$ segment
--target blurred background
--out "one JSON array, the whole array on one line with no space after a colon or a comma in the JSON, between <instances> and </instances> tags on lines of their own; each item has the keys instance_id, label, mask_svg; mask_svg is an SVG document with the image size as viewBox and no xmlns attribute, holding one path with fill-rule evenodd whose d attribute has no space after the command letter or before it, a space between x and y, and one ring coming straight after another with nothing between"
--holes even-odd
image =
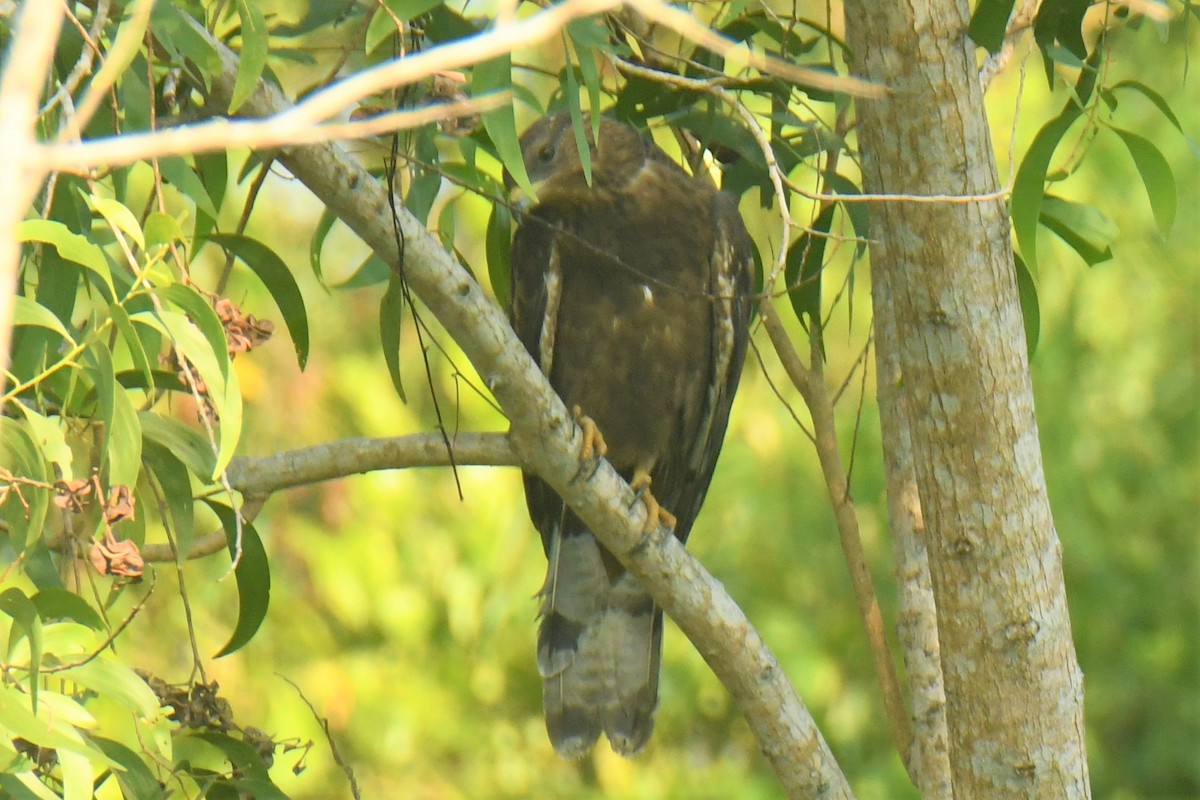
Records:
<instances>
[{"instance_id":1,"label":"blurred background","mask_svg":"<svg viewBox=\"0 0 1200 800\"><path fill-rule=\"evenodd\" d=\"M274 573L270 612L258 636L241 652L207 664L240 723L313 748L278 754L272 775L293 798L349 797L348 786L303 695L324 719L366 797L443 798L515 797L776 798L781 791L727 695L683 636L668 622L657 734L636 762L616 758L603 743L579 764L559 761L545 738L535 657L535 594L545 574L540 542L527 519L517 469L461 468L462 499L448 469L373 473L276 495L258 519ZM1117 120L1163 149L1179 186L1179 218L1168 237L1159 237L1135 166L1114 135L1088 140L1085 165L1055 192L1096 205L1120 226L1112 260L1090 268L1044 229L1039 233L1041 337L1032 365L1045 467L1064 559L1076 646L1085 677L1089 753L1095 796L1123 800L1200 798L1200 255L1200 151L1145 100L1130 96L1118 107ZM740 603L784 665L862 800L916 797L893 751L815 454L766 376L801 418L807 417L759 331L762 361L750 356L713 487L690 547ZM401 335L409 403L398 400L379 349L378 312L383 286L329 292L313 279L306 249L323 208L282 172L263 190L246 233L273 243L301 281L313 330L312 358L302 373L284 336L234 363L248 406L241 453L253 457L350 436L389 436L434 430L435 420L411 322ZM886 619L896 618L872 367L868 362L864 381L856 373L839 407L844 456L854 455L851 483ZM1123 32L1114 52L1113 76L1143 79L1164 95L1192 137L1200 136L1200 105L1187 75L1189 30L1181 24ZM1049 93L1037 54L1008 68L987 95L1002 176L1066 99L1066 90ZM172 569L157 569L157 588L138 622L124 635L124 657L170 681L186 680L192 660ZM236 616L236 593L224 555L190 563L183 575L203 655L225 643ZM449 357L430 352L435 384L448 430L505 430L505 420L477 395L471 367L444 334L437 334ZM862 264L827 333L830 381L842 382L862 348L869 320L869 284ZM481 264L486 201L445 195L468 262ZM335 285L369 254L340 224L324 243L325 279ZM273 317L275 307L257 283L243 275L228 296L259 316ZM773 257L775 228L751 192L742 205L764 256ZM826 273L828 297L844 282L851 259L841 252ZM359 144L365 158L378 159L378 149ZM232 228L239 203L226 203ZM519 107L519 125L537 114Z\"/></svg>"}]
</instances>

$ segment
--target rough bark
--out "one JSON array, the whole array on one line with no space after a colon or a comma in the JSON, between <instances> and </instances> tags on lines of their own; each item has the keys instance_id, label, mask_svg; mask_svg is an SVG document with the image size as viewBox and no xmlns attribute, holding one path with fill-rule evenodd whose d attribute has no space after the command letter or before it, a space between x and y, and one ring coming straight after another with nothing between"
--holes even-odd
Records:
<instances>
[{"instance_id":1,"label":"rough bark","mask_svg":"<svg viewBox=\"0 0 1200 800\"><path fill-rule=\"evenodd\" d=\"M1006 213L1002 200L953 203L884 203L872 208L872 269L887 276L874 285L875 305L892 304L896 320L895 340L912 442L916 482L923 513L945 681L950 760L956 798L1089 797L1083 725L1082 677L1074 654L1061 569L1061 552L1047 500ZM857 75L885 83L892 92L883 100L860 103L860 139L867 192L976 195L996 191L997 176L971 41L967 37L968 7L954 0L879 4L846 0L847 37Z\"/></svg>"},{"instance_id":2,"label":"rough bark","mask_svg":"<svg viewBox=\"0 0 1200 800\"><path fill-rule=\"evenodd\" d=\"M878 398L888 501L898 593L897 632L906 667L914 734L910 752L902 754L916 778L923 800L949 800L953 796L947 737L944 681L941 666L935 603L924 537L924 525L916 484L910 435L898 358L894 307L884 302L874 309ZM881 297L889 297L885 271L877 270L874 276Z\"/></svg>"}]
</instances>

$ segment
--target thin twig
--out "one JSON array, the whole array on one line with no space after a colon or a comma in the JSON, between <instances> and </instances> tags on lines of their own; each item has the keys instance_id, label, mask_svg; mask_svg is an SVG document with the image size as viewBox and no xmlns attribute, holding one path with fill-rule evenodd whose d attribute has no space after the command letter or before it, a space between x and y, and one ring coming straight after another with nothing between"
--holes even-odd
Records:
<instances>
[{"instance_id":1,"label":"thin twig","mask_svg":"<svg viewBox=\"0 0 1200 800\"><path fill-rule=\"evenodd\" d=\"M915 783L910 758L913 740L911 722L903 700L903 696L861 539L857 517L838 445L833 408L824 380L819 337L813 336L810 367L803 364L772 305L764 302L760 312L763 324L786 371L808 406L812 418L818 456L829 496L835 513L839 534L861 618L865 626L876 674L880 684L893 741Z\"/></svg>"},{"instance_id":2,"label":"thin twig","mask_svg":"<svg viewBox=\"0 0 1200 800\"><path fill-rule=\"evenodd\" d=\"M353 770L341 753L331 732L328 719L321 716L315 707L296 683L280 673L275 674L293 687L308 708L319 725L329 746L332 757L346 776L350 785L351 793L355 800L361 800L361 794Z\"/></svg>"}]
</instances>

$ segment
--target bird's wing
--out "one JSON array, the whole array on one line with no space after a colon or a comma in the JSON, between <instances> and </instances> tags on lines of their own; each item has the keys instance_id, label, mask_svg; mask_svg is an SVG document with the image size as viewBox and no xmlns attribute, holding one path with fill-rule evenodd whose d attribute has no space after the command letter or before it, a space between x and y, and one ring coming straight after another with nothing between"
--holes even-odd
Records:
<instances>
[{"instance_id":1,"label":"bird's wing","mask_svg":"<svg viewBox=\"0 0 1200 800\"><path fill-rule=\"evenodd\" d=\"M732 197L723 193L715 193L712 216L713 246L709 259L708 291L711 297L711 343L706 390L701 413L687 450L673 457L683 459L682 463L672 465L672 471L684 476L680 493L671 509L679 520L675 533L685 540L704 500L723 441L733 400L740 378L748 344L755 265L753 245Z\"/></svg>"}]
</instances>

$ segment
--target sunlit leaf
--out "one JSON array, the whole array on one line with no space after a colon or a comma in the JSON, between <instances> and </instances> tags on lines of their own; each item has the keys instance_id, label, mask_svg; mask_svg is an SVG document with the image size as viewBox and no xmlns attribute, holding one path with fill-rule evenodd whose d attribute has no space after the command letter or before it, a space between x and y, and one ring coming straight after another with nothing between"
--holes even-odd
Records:
<instances>
[{"instance_id":1,"label":"sunlit leaf","mask_svg":"<svg viewBox=\"0 0 1200 800\"><path fill-rule=\"evenodd\" d=\"M165 286L155 288L154 293L169 301L183 310L204 336L216 358L217 364L223 376L227 377L230 370L230 361L228 357L228 343L224 327L210 300L198 292L194 287L180 283L172 283Z\"/></svg>"},{"instance_id":2,"label":"sunlit leaf","mask_svg":"<svg viewBox=\"0 0 1200 800\"><path fill-rule=\"evenodd\" d=\"M44 458L58 467L64 480L69 480L74 477L72 472L73 454L66 441L61 417L49 418L41 414L29 405L20 403L19 407L29 426L30 431Z\"/></svg>"},{"instance_id":3,"label":"sunlit leaf","mask_svg":"<svg viewBox=\"0 0 1200 800\"><path fill-rule=\"evenodd\" d=\"M88 197L89 204L116 230L120 231L133 240L141 250L145 248L145 240L143 230L135 215L128 207L116 200L94 194Z\"/></svg>"},{"instance_id":4,"label":"sunlit leaf","mask_svg":"<svg viewBox=\"0 0 1200 800\"><path fill-rule=\"evenodd\" d=\"M261 10L255 0L236 0L236 6L241 24L241 33L242 45L239 57L237 74L228 112L233 115L251 95L255 89L265 67L269 49L269 33Z\"/></svg>"},{"instance_id":5,"label":"sunlit leaf","mask_svg":"<svg viewBox=\"0 0 1200 800\"><path fill-rule=\"evenodd\" d=\"M245 263L260 279L278 306L294 345L299 366L304 369L309 353L309 330L307 314L303 296L290 270L278 254L262 243L249 237L230 234L213 234L209 240L221 246Z\"/></svg>"},{"instance_id":6,"label":"sunlit leaf","mask_svg":"<svg viewBox=\"0 0 1200 800\"><path fill-rule=\"evenodd\" d=\"M504 167L522 190L532 197L535 193L526 172L520 148L516 125L514 108L512 104L505 104L497 108L483 113L482 118L486 130ZM472 76L472 94L477 97L488 93L508 90L511 86L511 55L505 55L474 65Z\"/></svg>"},{"instance_id":7,"label":"sunlit leaf","mask_svg":"<svg viewBox=\"0 0 1200 800\"><path fill-rule=\"evenodd\" d=\"M51 482L49 467L38 446L23 425L8 417L0 416L0 463L17 476L28 478L43 484ZM13 498L0 505L0 517L9 529L17 533L16 542L22 542L27 552L40 539L51 499L50 490L28 485L21 488L21 498L25 505Z\"/></svg>"},{"instance_id":8,"label":"sunlit leaf","mask_svg":"<svg viewBox=\"0 0 1200 800\"><path fill-rule=\"evenodd\" d=\"M104 624L98 612L79 595L64 589L42 589L33 596L32 601L42 619L48 621L59 619L71 620L94 630L104 630Z\"/></svg>"},{"instance_id":9,"label":"sunlit leaf","mask_svg":"<svg viewBox=\"0 0 1200 800\"><path fill-rule=\"evenodd\" d=\"M563 70L565 84L564 93L572 123L575 145L577 149L581 166L586 182L590 186L592 181L591 164L591 154L579 99L579 88L575 75L574 69L569 63Z\"/></svg>"},{"instance_id":10,"label":"sunlit leaf","mask_svg":"<svg viewBox=\"0 0 1200 800\"><path fill-rule=\"evenodd\" d=\"M107 289L110 300L116 297L116 293L109 264L101 248L82 235L74 233L62 223L54 220L40 219L28 219L19 223L17 236L19 241L24 242L36 241L54 246L60 257L81 265L96 275Z\"/></svg>"},{"instance_id":11,"label":"sunlit leaf","mask_svg":"<svg viewBox=\"0 0 1200 800\"><path fill-rule=\"evenodd\" d=\"M217 460L213 474L207 477L215 478L233 456L241 432L243 405L236 372L230 370L227 378L221 373L220 360L227 359L227 352L214 353L211 347L193 323L180 313L164 311L159 313L143 312L130 316L133 322L150 326L167 334L177 350L195 369L206 386L220 422Z\"/></svg>"},{"instance_id":12,"label":"sunlit leaf","mask_svg":"<svg viewBox=\"0 0 1200 800\"><path fill-rule=\"evenodd\" d=\"M0 726L6 728L8 733L43 747L60 750L69 750L97 760L102 763L111 765L106 756L88 743L74 727L60 720L47 719L31 711L28 696L22 693L11 683L0 683Z\"/></svg>"},{"instance_id":13,"label":"sunlit leaf","mask_svg":"<svg viewBox=\"0 0 1200 800\"><path fill-rule=\"evenodd\" d=\"M149 719L159 715L159 700L144 680L129 667L115 658L103 656L55 674L90 690L124 707L142 719Z\"/></svg>"},{"instance_id":14,"label":"sunlit leaf","mask_svg":"<svg viewBox=\"0 0 1200 800\"><path fill-rule=\"evenodd\" d=\"M154 386L153 375L154 369L142 340L133 325L124 307L119 304L115 303L109 306L109 313L119 334L125 343L134 367L143 375L146 388Z\"/></svg>"},{"instance_id":15,"label":"sunlit leaf","mask_svg":"<svg viewBox=\"0 0 1200 800\"><path fill-rule=\"evenodd\" d=\"M5 662L12 662L17 641L27 638L29 650L28 673L36 676L41 669L42 655L42 625L36 607L30 598L19 588L13 587L0 593L0 611L12 618L13 622L10 629L5 651ZM38 693L40 680L29 680L30 702L32 711L36 713L38 705Z\"/></svg>"},{"instance_id":16,"label":"sunlit leaf","mask_svg":"<svg viewBox=\"0 0 1200 800\"><path fill-rule=\"evenodd\" d=\"M91 761L87 757L69 750L63 750L57 754L62 778L62 800L93 800L93 770Z\"/></svg>"},{"instance_id":17,"label":"sunlit leaf","mask_svg":"<svg viewBox=\"0 0 1200 800\"><path fill-rule=\"evenodd\" d=\"M1111 129L1119 136L1132 156L1148 195L1151 206L1160 234L1166 236L1173 226L1176 216L1178 195L1175 177L1168 161L1151 141L1135 133L1117 128Z\"/></svg>"},{"instance_id":18,"label":"sunlit leaf","mask_svg":"<svg viewBox=\"0 0 1200 800\"><path fill-rule=\"evenodd\" d=\"M22 295L14 295L13 300L13 326L33 326L42 327L57 333L69 341L73 340L59 319L45 307L31 299Z\"/></svg>"},{"instance_id":19,"label":"sunlit leaf","mask_svg":"<svg viewBox=\"0 0 1200 800\"><path fill-rule=\"evenodd\" d=\"M96 392L98 413L104 429L101 450L108 468L107 477L110 485L135 486L140 469L141 447L141 434L136 412L125 390L116 383L110 354L106 347L97 345L88 349L87 358L92 366L87 370L92 377Z\"/></svg>"},{"instance_id":20,"label":"sunlit leaf","mask_svg":"<svg viewBox=\"0 0 1200 800\"><path fill-rule=\"evenodd\" d=\"M400 368L399 351L404 315L404 297L402 281L393 271L389 276L388 287L381 300L379 319L381 347L394 388L402 401L407 402Z\"/></svg>"},{"instance_id":21,"label":"sunlit leaf","mask_svg":"<svg viewBox=\"0 0 1200 800\"><path fill-rule=\"evenodd\" d=\"M199 431L189 427L177 419L165 417L145 410L139 416L141 430L146 441L167 450L184 463L192 473L207 481L215 472L215 455L210 444Z\"/></svg>"},{"instance_id":22,"label":"sunlit leaf","mask_svg":"<svg viewBox=\"0 0 1200 800\"><path fill-rule=\"evenodd\" d=\"M169 157L160 159L160 169L164 178L196 205L197 210L215 221L218 217L217 209L203 182L191 165L181 157Z\"/></svg>"},{"instance_id":23,"label":"sunlit leaf","mask_svg":"<svg viewBox=\"0 0 1200 800\"><path fill-rule=\"evenodd\" d=\"M243 522L241 541L242 551L235 574L239 597L237 622L229 640L213 657L221 657L237 651L250 641L261 625L266 615L270 598L271 580L267 554L252 523ZM237 527L234 511L227 506L211 502L206 502L217 515L225 529L231 558L235 553L237 538Z\"/></svg>"}]
</instances>

